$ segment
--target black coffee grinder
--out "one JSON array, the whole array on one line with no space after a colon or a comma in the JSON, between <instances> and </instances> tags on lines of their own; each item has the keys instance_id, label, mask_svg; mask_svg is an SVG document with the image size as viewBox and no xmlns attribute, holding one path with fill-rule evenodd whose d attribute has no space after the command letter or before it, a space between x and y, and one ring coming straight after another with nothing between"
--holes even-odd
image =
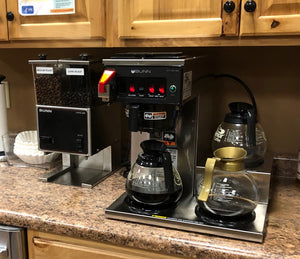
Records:
<instances>
[{"instance_id":1,"label":"black coffee grinder","mask_svg":"<svg viewBox=\"0 0 300 259\"><path fill-rule=\"evenodd\" d=\"M102 65L101 60L92 57L86 54L82 54L77 58L73 58L54 60L48 60L45 55L40 55L40 60L31 60L28 62L32 65L36 98L37 125L39 150L62 153L63 161L62 167L43 176L40 180L63 184L81 186L90 188L108 176L115 170L120 167L121 153L121 117L120 106L116 103L111 105L101 102L97 96L98 81L102 72Z\"/></svg>"},{"instance_id":2,"label":"black coffee grinder","mask_svg":"<svg viewBox=\"0 0 300 259\"><path fill-rule=\"evenodd\" d=\"M106 209L106 216L109 218L149 224L189 231L212 234L261 242L263 238L264 220L246 222L225 226L221 226L212 219L207 219L196 214L197 198L197 189L203 179L204 172L203 167L197 167L197 152L202 152L202 148L197 146L198 134L201 134L201 125L198 125L199 103L199 91L202 81L198 79L207 74L206 58L200 57L187 57L180 53L123 53L103 60L104 71L99 83L98 96L104 102L116 102L123 103L128 121L128 128L131 133L131 162L132 168L126 183L126 192ZM265 215L267 206L263 206L267 200L268 194L263 194L261 198L262 202L257 208L257 212ZM166 153L171 157L172 163L167 163L169 169L165 168ZM172 181L168 180L171 171L173 171ZM262 179L267 181L268 176L262 175ZM175 199L171 198L174 193Z\"/></svg>"}]
</instances>

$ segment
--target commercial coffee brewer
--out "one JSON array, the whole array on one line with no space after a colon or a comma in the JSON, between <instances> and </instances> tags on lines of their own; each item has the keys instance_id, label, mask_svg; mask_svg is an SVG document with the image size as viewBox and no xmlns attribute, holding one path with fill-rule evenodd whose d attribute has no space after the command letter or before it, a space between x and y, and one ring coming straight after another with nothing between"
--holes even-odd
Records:
<instances>
[{"instance_id":1,"label":"commercial coffee brewer","mask_svg":"<svg viewBox=\"0 0 300 259\"><path fill-rule=\"evenodd\" d=\"M116 169L120 166L121 154L121 143L120 108L117 103L108 105L97 98L97 89L99 78L102 72L102 65L101 60L93 58L86 54L82 54L77 58L51 60L47 60L45 55L40 55L40 59L28 61L32 65L36 98L37 126L39 149L46 152L55 152L62 153L62 167L52 171L41 178L41 180L63 184L80 186L85 187L92 187L108 176Z\"/></svg>"},{"instance_id":2,"label":"commercial coffee brewer","mask_svg":"<svg viewBox=\"0 0 300 259\"><path fill-rule=\"evenodd\" d=\"M268 197L268 188L260 190L260 202L256 209L255 214L251 219L236 219L224 223L223 219L218 219L202 214L199 210L197 203L197 197L203 180L204 170L203 166L197 166L197 152L203 152L202 147L197 145L201 129L204 125L199 125L200 92L202 77L208 73L208 68L205 57L186 57L181 52L171 53L147 53L122 53L103 60L104 71L99 83L98 96L102 101L123 103L128 121L128 128L131 133L131 162L132 168L128 175L125 188L126 192L106 209L106 217L114 219L123 220L195 232L212 234L260 242L263 238ZM269 184L269 174L253 172L259 180L259 188L264 187Z\"/></svg>"}]
</instances>

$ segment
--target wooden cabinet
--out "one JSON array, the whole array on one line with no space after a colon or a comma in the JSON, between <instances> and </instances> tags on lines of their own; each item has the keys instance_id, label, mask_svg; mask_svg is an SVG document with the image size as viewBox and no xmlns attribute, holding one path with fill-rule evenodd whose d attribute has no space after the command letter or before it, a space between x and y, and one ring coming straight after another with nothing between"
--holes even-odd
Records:
<instances>
[{"instance_id":1,"label":"wooden cabinet","mask_svg":"<svg viewBox=\"0 0 300 259\"><path fill-rule=\"evenodd\" d=\"M196 46L239 46L268 45L299 45L299 37L291 37L288 35L300 35L300 0L184 0L96 0L75 0L75 14L26 16L19 14L18 5L18 0L0 1L0 48L24 48L89 47L173 47ZM7 21L6 16L7 12L12 12L15 18L11 21ZM252 4L252 10L245 11L245 4ZM258 37L262 36L283 36L285 37Z\"/></svg>"},{"instance_id":2,"label":"wooden cabinet","mask_svg":"<svg viewBox=\"0 0 300 259\"><path fill-rule=\"evenodd\" d=\"M254 0L256 1L243 0L241 7L241 17L240 34L241 36L252 35L300 35L300 0ZM252 7L248 13L245 9L245 4L249 4L249 2L252 2Z\"/></svg>"},{"instance_id":3,"label":"wooden cabinet","mask_svg":"<svg viewBox=\"0 0 300 259\"><path fill-rule=\"evenodd\" d=\"M29 259L62 259L84 259L126 259L130 258L133 259L148 259L152 258L163 259L180 258L175 256L169 256L157 253L121 246L117 246L106 244L99 242L91 241L52 234L37 231L29 230L27 231L28 239L28 249Z\"/></svg>"},{"instance_id":4,"label":"wooden cabinet","mask_svg":"<svg viewBox=\"0 0 300 259\"><path fill-rule=\"evenodd\" d=\"M188 0L184 1L180 0L118 0L118 25L119 37L122 39L138 39L161 38L182 38L217 37L222 35L223 27L227 25L222 20L222 16L228 16L228 13L222 13L222 1L218 0ZM230 15L236 17L236 10ZM230 28L234 30L238 21L235 21L235 26ZM230 32L230 34L237 34L237 29L236 32ZM237 3L238 1L233 1Z\"/></svg>"},{"instance_id":5,"label":"wooden cabinet","mask_svg":"<svg viewBox=\"0 0 300 259\"><path fill-rule=\"evenodd\" d=\"M18 8L18 0L7 0L5 5L5 1L0 1L0 23L1 29L0 36L2 40L61 40L104 39L106 34L105 29L105 0L75 0L75 13L70 14L42 15L25 16L20 14ZM14 17L12 21L6 21L6 14L5 10L12 13ZM7 32L4 31L8 25L8 33L9 37L7 37Z\"/></svg>"},{"instance_id":6,"label":"wooden cabinet","mask_svg":"<svg viewBox=\"0 0 300 259\"><path fill-rule=\"evenodd\" d=\"M7 40L8 40L7 24L6 19L6 6L5 1L0 1L0 41Z\"/></svg>"}]
</instances>

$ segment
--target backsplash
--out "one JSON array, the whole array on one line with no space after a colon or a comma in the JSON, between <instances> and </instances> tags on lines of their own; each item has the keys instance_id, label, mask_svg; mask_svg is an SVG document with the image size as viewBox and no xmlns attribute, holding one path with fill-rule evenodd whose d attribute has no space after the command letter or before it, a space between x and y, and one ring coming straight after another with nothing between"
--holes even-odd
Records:
<instances>
[{"instance_id":1,"label":"backsplash","mask_svg":"<svg viewBox=\"0 0 300 259\"><path fill-rule=\"evenodd\" d=\"M300 145L300 121L299 117L300 105L300 76L299 69L300 47L208 47L206 48L183 48L146 49L146 51L182 51L187 54L208 56L213 73L228 73L239 77L246 83L252 91L256 99L258 110L258 118L263 127L267 137L269 151L279 154L296 155ZM84 52L103 58L108 57L116 52L141 51L145 49L113 49L0 49L0 72L5 75L10 87L11 107L8 111L8 126L10 131L18 131L36 128L35 99L31 67L28 63L28 59L37 59L38 53L46 53L50 59L76 56ZM210 145L211 138L219 123L224 119L224 115L228 112L228 103L235 101L250 101L243 88L233 81L225 78L206 80L198 87L202 87L201 104L201 119L200 131L202 139L200 143L204 141L206 145Z\"/></svg>"},{"instance_id":2,"label":"backsplash","mask_svg":"<svg viewBox=\"0 0 300 259\"><path fill-rule=\"evenodd\" d=\"M296 178L297 172L298 162L298 158L296 154L295 156L288 154L279 154L274 157L272 167L272 175L279 176L289 177Z\"/></svg>"}]
</instances>

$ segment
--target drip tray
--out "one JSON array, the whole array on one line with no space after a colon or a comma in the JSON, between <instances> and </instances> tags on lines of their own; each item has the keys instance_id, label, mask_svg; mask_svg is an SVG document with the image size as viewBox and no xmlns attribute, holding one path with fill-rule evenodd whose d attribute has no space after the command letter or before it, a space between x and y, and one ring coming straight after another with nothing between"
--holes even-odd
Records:
<instances>
[{"instance_id":1,"label":"drip tray","mask_svg":"<svg viewBox=\"0 0 300 259\"><path fill-rule=\"evenodd\" d=\"M151 210L134 207L128 200L127 193L123 194L112 204L105 211L107 218L122 220L151 225L164 227L193 232L208 234L256 242L263 242L266 224L270 178L270 173L250 172L255 179L257 183L260 196L260 202L252 214L246 217L233 220L216 219L209 216L198 209L196 198L192 197L191 195L180 200L176 207ZM201 172L204 168L196 168Z\"/></svg>"},{"instance_id":2,"label":"drip tray","mask_svg":"<svg viewBox=\"0 0 300 259\"><path fill-rule=\"evenodd\" d=\"M64 185L71 185L83 187L88 188L92 188L100 182L107 178L109 176L113 173L113 171L93 169L89 168L75 168L63 166L62 167L51 172L46 174L39 178L39 180L46 182L51 182Z\"/></svg>"}]
</instances>

